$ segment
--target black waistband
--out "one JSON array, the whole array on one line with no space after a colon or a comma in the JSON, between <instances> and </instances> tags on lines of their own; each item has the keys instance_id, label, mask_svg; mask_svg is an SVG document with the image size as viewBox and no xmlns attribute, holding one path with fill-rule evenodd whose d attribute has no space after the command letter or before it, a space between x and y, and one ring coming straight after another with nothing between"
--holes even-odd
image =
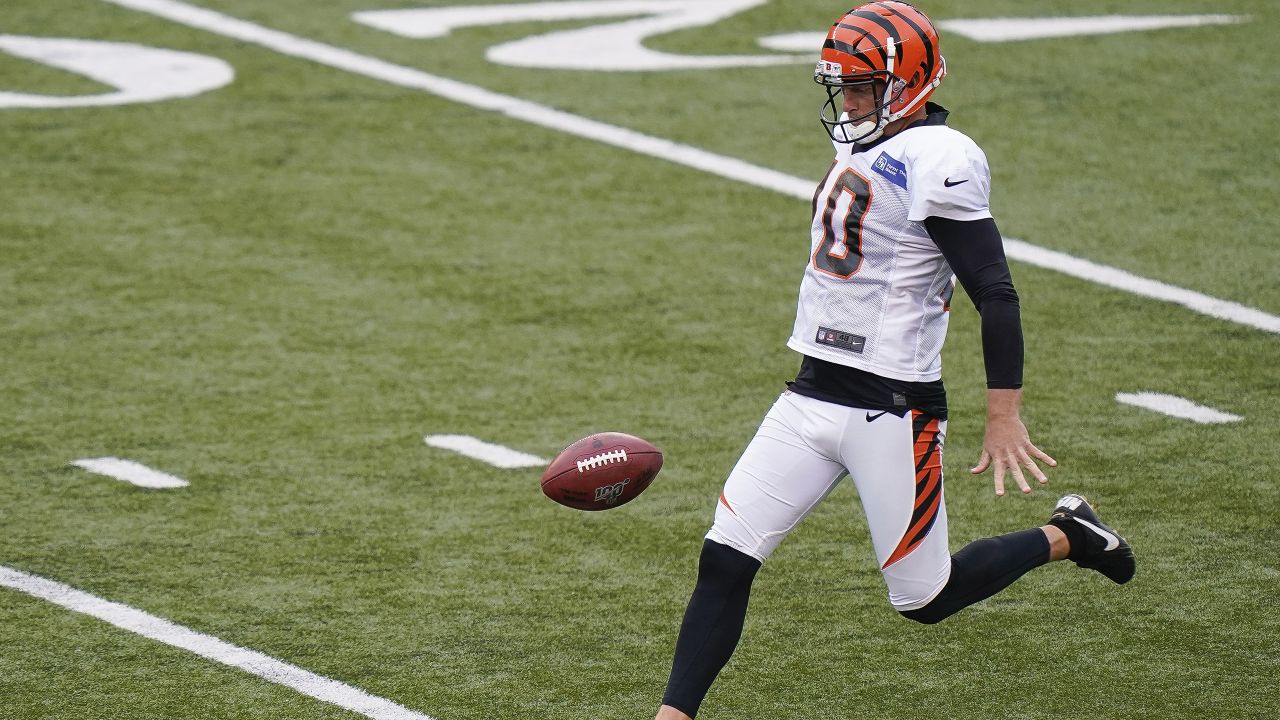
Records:
<instances>
[{"instance_id":1,"label":"black waistband","mask_svg":"<svg viewBox=\"0 0 1280 720\"><path fill-rule=\"evenodd\" d=\"M943 420L947 418L946 392L942 381L914 382L891 379L854 368L805 356L795 381L788 383L790 390L798 394L824 401L847 406L887 411L903 417L909 410L917 410Z\"/></svg>"}]
</instances>

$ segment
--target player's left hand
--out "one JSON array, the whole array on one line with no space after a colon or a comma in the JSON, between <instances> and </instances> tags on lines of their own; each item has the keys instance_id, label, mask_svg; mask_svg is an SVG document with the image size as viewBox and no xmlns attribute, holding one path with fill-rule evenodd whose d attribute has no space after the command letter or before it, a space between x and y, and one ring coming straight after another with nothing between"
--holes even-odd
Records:
<instances>
[{"instance_id":1,"label":"player's left hand","mask_svg":"<svg viewBox=\"0 0 1280 720\"><path fill-rule=\"evenodd\" d=\"M978 463L970 472L976 475L986 471L988 467L994 465L994 484L996 496L1005 495L1005 472L1011 473L1022 493L1031 493L1031 488L1023 473L1024 466L1040 484L1047 484L1048 479L1035 460L1040 460L1050 467L1056 467L1058 462L1034 445L1016 410L1011 413L989 414L982 452Z\"/></svg>"}]
</instances>

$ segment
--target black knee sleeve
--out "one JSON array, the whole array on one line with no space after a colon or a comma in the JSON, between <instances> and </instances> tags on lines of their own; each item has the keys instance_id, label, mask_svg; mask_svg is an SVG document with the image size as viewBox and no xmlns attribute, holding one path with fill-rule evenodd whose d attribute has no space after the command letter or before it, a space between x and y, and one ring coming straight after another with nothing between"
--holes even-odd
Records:
<instances>
[{"instance_id":1,"label":"black knee sleeve","mask_svg":"<svg viewBox=\"0 0 1280 720\"><path fill-rule=\"evenodd\" d=\"M743 629L751 584L761 564L758 560L724 545L706 539L700 554L698 580L684 617L677 642L673 667L662 703L694 717L710 686L735 649Z\"/></svg>"}]
</instances>

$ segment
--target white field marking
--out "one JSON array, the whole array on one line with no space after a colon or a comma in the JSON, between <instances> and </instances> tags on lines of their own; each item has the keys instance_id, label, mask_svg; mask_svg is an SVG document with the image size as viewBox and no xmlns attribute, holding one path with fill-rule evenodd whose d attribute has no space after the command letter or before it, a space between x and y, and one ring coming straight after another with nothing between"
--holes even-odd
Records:
<instances>
[{"instance_id":1,"label":"white field marking","mask_svg":"<svg viewBox=\"0 0 1280 720\"><path fill-rule=\"evenodd\" d=\"M70 464L94 473L118 479L140 487L156 489L165 489L186 487L190 484L181 478L155 470L136 462L112 457L74 460Z\"/></svg>"},{"instance_id":2,"label":"white field marking","mask_svg":"<svg viewBox=\"0 0 1280 720\"><path fill-rule=\"evenodd\" d=\"M11 588L78 613L82 613L155 641L188 651L200 656L244 671L272 682L289 687L303 694L376 720L434 720L430 716L410 710L393 702L370 694L360 689L319 675L261 653L237 646L128 606L106 600L55 581L0 566L0 586Z\"/></svg>"},{"instance_id":3,"label":"white field marking","mask_svg":"<svg viewBox=\"0 0 1280 720\"><path fill-rule=\"evenodd\" d=\"M102 0L108 3L152 14L183 24L270 49L285 55L301 58L403 87L425 91L446 99L483 110L496 112L514 119L621 148L807 200L811 197L816 183L689 146L558 110L550 107L360 54L341 48L295 36L174 0Z\"/></svg>"},{"instance_id":4,"label":"white field marking","mask_svg":"<svg viewBox=\"0 0 1280 720\"><path fill-rule=\"evenodd\" d=\"M785 52L812 52L815 61L828 33L817 31L796 32L772 35L758 38L756 43L768 49Z\"/></svg>"},{"instance_id":5,"label":"white field marking","mask_svg":"<svg viewBox=\"0 0 1280 720\"><path fill-rule=\"evenodd\" d=\"M1232 24L1248 20L1247 16L1214 15L1161 15L1145 16L1123 15L1043 18L956 19L938 22L942 28L976 41L989 43L1108 34L1210 25Z\"/></svg>"},{"instance_id":6,"label":"white field marking","mask_svg":"<svg viewBox=\"0 0 1280 720\"><path fill-rule=\"evenodd\" d=\"M553 108L355 53L351 51L276 31L175 0L102 0L109 3L144 12L328 66L426 92L479 109L496 112L521 121L639 153L807 201L811 198L816 181L797 177L732 158L558 110ZM1280 334L1280 318L1249 307L1136 276L1127 272L1012 239L1006 241L1006 251L1011 258L1097 283L1100 273L1110 281L1100 283L1145 297L1176 302L1205 315Z\"/></svg>"},{"instance_id":7,"label":"white field marking","mask_svg":"<svg viewBox=\"0 0 1280 720\"><path fill-rule=\"evenodd\" d=\"M700 56L665 53L643 46L646 38L683 29L710 25L743 11L764 4L767 0L578 0L566 2L545 2L356 12L353 20L405 37L420 38L443 37L458 27L534 21L575 20L611 17L643 16L632 20L548 33L496 45L486 50L486 58L494 63L520 67L606 71L642 71L769 66L813 61L812 52L801 57L781 55L730 55Z\"/></svg>"},{"instance_id":8,"label":"white field marking","mask_svg":"<svg viewBox=\"0 0 1280 720\"><path fill-rule=\"evenodd\" d=\"M194 96L226 85L234 78L234 70L222 60L208 56L132 44L78 39L32 37L0 34L0 51L81 75L115 88L114 92L72 96L61 96L0 92L0 108L61 108L118 105L150 102Z\"/></svg>"},{"instance_id":9,"label":"white field marking","mask_svg":"<svg viewBox=\"0 0 1280 720\"><path fill-rule=\"evenodd\" d=\"M1280 333L1280 317L1231 301L1224 300L1133 274L1129 272L1037 246L1020 240L1005 238L1006 255L1020 261L1137 295L1180 305L1207 316L1234 322L1273 333Z\"/></svg>"},{"instance_id":10,"label":"white field marking","mask_svg":"<svg viewBox=\"0 0 1280 720\"><path fill-rule=\"evenodd\" d=\"M1173 417L1190 420L1202 424L1221 424L1238 422L1242 420L1240 416L1203 406L1181 397L1165 394L1149 392L1117 393L1116 400L1121 403L1153 411Z\"/></svg>"},{"instance_id":11,"label":"white field marking","mask_svg":"<svg viewBox=\"0 0 1280 720\"><path fill-rule=\"evenodd\" d=\"M937 25L943 29L977 42L992 43L1106 34L1209 25L1231 24L1248 21L1248 16L1220 15L1147 16L1111 15L1107 16L1029 18L956 19L938 21ZM826 38L826 31L786 33L759 38L758 42L762 47L783 52L810 52L816 54Z\"/></svg>"},{"instance_id":12,"label":"white field marking","mask_svg":"<svg viewBox=\"0 0 1280 720\"><path fill-rule=\"evenodd\" d=\"M467 457L478 460L502 469L514 469L546 466L551 461L499 445L489 443L471 436L461 435L426 435L423 441L429 446L454 451Z\"/></svg>"}]
</instances>

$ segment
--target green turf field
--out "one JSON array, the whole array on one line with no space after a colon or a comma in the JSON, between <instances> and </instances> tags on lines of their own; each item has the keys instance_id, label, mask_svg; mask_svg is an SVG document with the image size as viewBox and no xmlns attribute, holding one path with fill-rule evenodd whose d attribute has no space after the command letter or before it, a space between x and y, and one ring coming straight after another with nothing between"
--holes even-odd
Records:
<instances>
[{"instance_id":1,"label":"green turf field","mask_svg":"<svg viewBox=\"0 0 1280 720\"><path fill-rule=\"evenodd\" d=\"M650 718L660 698L701 542L723 479L799 359L785 347L808 244L808 202L94 0L4 0L0 34L128 42L220 58L236 70L231 84L190 98L112 107L0 111L0 566L52 579L346 683L440 720ZM1024 416L1035 440L1061 462L1047 490L1001 498L967 472L981 446L984 386L977 313L958 298L945 357L952 413L946 458L951 545L1041 523L1061 492L1085 492L1136 547L1138 577L1123 589L1064 563L1037 571L1001 595L933 628L905 622L888 605L854 489L846 482L782 546L758 576L742 644L698 715L706 720L1143 718L1266 718L1280 706L1280 494L1276 485L1280 339L1274 333L1014 261L1028 345ZM1243 24L992 44L943 36L951 74L935 96L991 159L994 211L1006 235L1272 314L1280 314L1276 200L1280 195L1279 6L1270 0L927 0L934 19L1056 15L1226 13L1250 16ZM490 45L591 20L468 28L431 41L403 38L351 21L352 11L458 4L420 0L200 0L204 7L300 36L817 181L831 160L810 65L633 73L509 68L484 59ZM0 588L0 718L358 718L362 716L9 589ZM465 434L548 458L577 438L600 429L637 433L665 450L663 474L638 501L604 514L568 511L540 495L537 469L505 470L423 444L424 434ZM674 54L758 53L757 36L824 29L848 6L815 0L775 0L708 27L660 35L647 45ZM0 91L71 96L109 91L93 80L0 51ZM73 459L124 457L189 480L188 488L150 491L70 467ZM1117 392L1171 393L1245 418L1208 426L1116 403Z\"/></svg>"}]
</instances>

